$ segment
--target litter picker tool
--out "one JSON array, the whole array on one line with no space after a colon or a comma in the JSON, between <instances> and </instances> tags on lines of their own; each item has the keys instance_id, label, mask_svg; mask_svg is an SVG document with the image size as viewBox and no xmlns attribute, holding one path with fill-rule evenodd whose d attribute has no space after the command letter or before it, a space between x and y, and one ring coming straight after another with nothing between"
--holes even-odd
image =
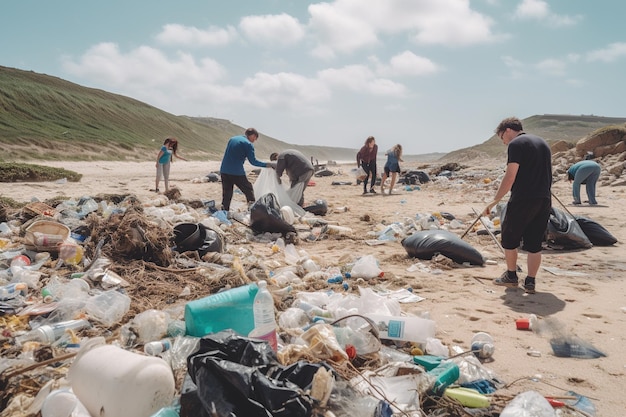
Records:
<instances>
[{"instance_id":1,"label":"litter picker tool","mask_svg":"<svg viewBox=\"0 0 626 417\"><path fill-rule=\"evenodd\" d=\"M462 240L468 233L476 224L481 218L481 217L480 213L477 217L471 224L464 232L460 237ZM474 213L476 213L476 210L473 209Z\"/></svg>"},{"instance_id":2,"label":"litter picker tool","mask_svg":"<svg viewBox=\"0 0 626 417\"><path fill-rule=\"evenodd\" d=\"M500 249L505 257L506 257L505 251L501 244L482 218L482 217L479 213L478 218L478 220L480 220L484 227L487 231L490 236L494 241L496 244ZM522 271L521 267L518 265L516 265L518 273ZM475 209L473 207L472 210L476 213L477 213Z\"/></svg>"},{"instance_id":3,"label":"litter picker tool","mask_svg":"<svg viewBox=\"0 0 626 417\"><path fill-rule=\"evenodd\" d=\"M576 219L576 218L567 208L553 192L551 190L551 194L552 196L564 209L572 218Z\"/></svg>"}]
</instances>

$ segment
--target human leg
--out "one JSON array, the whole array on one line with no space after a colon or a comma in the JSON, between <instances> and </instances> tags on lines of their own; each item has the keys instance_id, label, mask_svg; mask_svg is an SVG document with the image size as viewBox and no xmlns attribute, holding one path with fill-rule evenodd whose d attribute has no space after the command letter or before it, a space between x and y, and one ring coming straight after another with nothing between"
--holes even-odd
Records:
<instances>
[{"instance_id":1,"label":"human leg","mask_svg":"<svg viewBox=\"0 0 626 417\"><path fill-rule=\"evenodd\" d=\"M573 181L572 186L573 203L576 204L580 204L581 202L580 193L580 189L581 185L584 180L584 179L580 173L580 169L576 174Z\"/></svg>"},{"instance_id":2,"label":"human leg","mask_svg":"<svg viewBox=\"0 0 626 417\"><path fill-rule=\"evenodd\" d=\"M596 197L596 185L599 178L601 171L601 169L598 165L589 175L586 180L586 191L589 203L592 204L597 204Z\"/></svg>"},{"instance_id":3,"label":"human leg","mask_svg":"<svg viewBox=\"0 0 626 417\"><path fill-rule=\"evenodd\" d=\"M165 188L165 192L169 190L169 177L171 164L169 163L167 163L162 165L163 167L163 175Z\"/></svg>"},{"instance_id":4,"label":"human leg","mask_svg":"<svg viewBox=\"0 0 626 417\"><path fill-rule=\"evenodd\" d=\"M230 205L232 200L234 187L234 183L233 176L228 174L223 174L222 172L221 176L222 192L222 198L221 209L228 211L230 210Z\"/></svg>"},{"instance_id":5,"label":"human leg","mask_svg":"<svg viewBox=\"0 0 626 417\"><path fill-rule=\"evenodd\" d=\"M370 174L370 166L368 163L364 163L361 165L366 175L364 180L363 181L363 194L366 194L367 192L368 178L369 180Z\"/></svg>"},{"instance_id":6,"label":"human leg","mask_svg":"<svg viewBox=\"0 0 626 417\"><path fill-rule=\"evenodd\" d=\"M531 219L526 228L523 235L523 249L527 251L527 276L524 283L524 287L527 293L531 294L535 294L535 280L541 265L542 257L542 243L544 239L550 213L551 205L550 199L538 199L528 205L528 215Z\"/></svg>"},{"instance_id":7,"label":"human leg","mask_svg":"<svg viewBox=\"0 0 626 417\"><path fill-rule=\"evenodd\" d=\"M157 164L156 170L156 174L155 185L154 191L157 192L159 191L159 183L163 174L163 165L161 164Z\"/></svg>"},{"instance_id":8,"label":"human leg","mask_svg":"<svg viewBox=\"0 0 626 417\"><path fill-rule=\"evenodd\" d=\"M391 194L393 189L396 182L397 176L398 173L394 171L394 172L391 173L391 180L390 185L389 194Z\"/></svg>"},{"instance_id":9,"label":"human leg","mask_svg":"<svg viewBox=\"0 0 626 417\"><path fill-rule=\"evenodd\" d=\"M376 184L377 172L377 166L376 161L370 163L370 170L372 174L371 179L370 191L371 193L375 193L375 189L374 188Z\"/></svg>"},{"instance_id":10,"label":"human leg","mask_svg":"<svg viewBox=\"0 0 626 417\"><path fill-rule=\"evenodd\" d=\"M245 175L241 176L236 176L234 181L236 186L240 189L245 196L248 204L253 203L257 200L255 198L253 186Z\"/></svg>"},{"instance_id":11,"label":"human leg","mask_svg":"<svg viewBox=\"0 0 626 417\"><path fill-rule=\"evenodd\" d=\"M381 179L381 194L384 194L384 186L386 181L389 176L390 172L387 166L385 166L383 175Z\"/></svg>"}]
</instances>

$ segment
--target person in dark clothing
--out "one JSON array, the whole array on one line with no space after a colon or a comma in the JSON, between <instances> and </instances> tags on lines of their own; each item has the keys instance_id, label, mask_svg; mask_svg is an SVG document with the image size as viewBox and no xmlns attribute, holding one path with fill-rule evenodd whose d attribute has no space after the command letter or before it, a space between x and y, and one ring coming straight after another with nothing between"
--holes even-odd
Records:
<instances>
[{"instance_id":1,"label":"person in dark clothing","mask_svg":"<svg viewBox=\"0 0 626 417\"><path fill-rule=\"evenodd\" d=\"M506 171L493 201L483 210L483 215L489 215L493 207L510 191L510 195L505 214L501 227L501 242L504 249L507 269L500 277L494 280L495 285L510 287L518 287L517 267L518 251L519 244L523 241L522 249L527 252L527 276L524 282L524 287L527 293L535 293L535 279L541 265L542 245L551 209L551 190L552 178L551 151L545 140L538 136L524 133L520 119L512 117L502 120L495 130L496 135L508 146Z\"/></svg>"},{"instance_id":2,"label":"person in dark clothing","mask_svg":"<svg viewBox=\"0 0 626 417\"><path fill-rule=\"evenodd\" d=\"M377 169L377 163L376 163L378 147L373 136L369 136L365 141L365 144L358 152L356 157L357 161L357 168L362 167L366 173L366 177L363 181L363 194L367 194L367 189L368 179L371 178L369 193L376 193L374 188L376 183Z\"/></svg>"},{"instance_id":3,"label":"person in dark clothing","mask_svg":"<svg viewBox=\"0 0 626 417\"><path fill-rule=\"evenodd\" d=\"M222 185L222 210L229 211L235 185L242 191L246 198L248 204L254 203L255 199L253 187L246 175L244 168L244 163L246 159L254 166L275 168L276 164L271 162L267 163L256 159L253 143L258 139L259 135L256 129L252 128L247 128L244 135L235 136L230 138L223 156L220 169L220 173Z\"/></svg>"},{"instance_id":4,"label":"person in dark clothing","mask_svg":"<svg viewBox=\"0 0 626 417\"><path fill-rule=\"evenodd\" d=\"M311 162L300 152L296 150L289 149L279 153L272 153L270 156L270 161L276 161L276 175L280 183L283 172L289 177L290 185L288 192L289 197L300 206L302 207L304 203L304 192L310 180L314 173L314 168Z\"/></svg>"}]
</instances>

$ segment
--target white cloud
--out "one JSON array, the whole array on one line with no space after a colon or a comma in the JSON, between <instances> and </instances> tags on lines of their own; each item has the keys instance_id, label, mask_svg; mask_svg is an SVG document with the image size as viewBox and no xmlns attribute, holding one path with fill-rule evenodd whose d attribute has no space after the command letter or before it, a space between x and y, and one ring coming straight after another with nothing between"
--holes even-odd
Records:
<instances>
[{"instance_id":1,"label":"white cloud","mask_svg":"<svg viewBox=\"0 0 626 417\"><path fill-rule=\"evenodd\" d=\"M622 42L618 42L609 44L606 48L599 49L591 52L587 54L587 61L596 61L613 62L625 56L626 56L626 43Z\"/></svg>"},{"instance_id":2,"label":"white cloud","mask_svg":"<svg viewBox=\"0 0 626 417\"><path fill-rule=\"evenodd\" d=\"M522 62L510 56L504 56L501 58L505 66L509 68L510 72L510 77L513 79L519 79L524 77L523 66Z\"/></svg>"},{"instance_id":3,"label":"white cloud","mask_svg":"<svg viewBox=\"0 0 626 417\"><path fill-rule=\"evenodd\" d=\"M352 65L341 68L332 68L320 71L318 74L319 79L327 84L338 88L347 89L356 92L365 93L380 96L402 97L407 94L407 90L405 86L387 79L376 77L374 73L368 68L362 65Z\"/></svg>"},{"instance_id":4,"label":"white cloud","mask_svg":"<svg viewBox=\"0 0 626 417\"><path fill-rule=\"evenodd\" d=\"M543 0L523 0L517 7L515 11L515 17L522 19L531 19L541 21L545 21L549 26L556 27L571 26L576 24L582 20L582 16L578 16L558 15L551 12L548 3Z\"/></svg>"},{"instance_id":5,"label":"white cloud","mask_svg":"<svg viewBox=\"0 0 626 417\"><path fill-rule=\"evenodd\" d=\"M318 44L312 52L317 57L331 58L340 53L347 53L377 45L384 36L404 35L406 38L422 44L463 45L491 42L497 38L491 33L492 19L471 9L469 0L423 0L418 2L401 0L368 0L365 7L362 0L336 0L331 3L317 3L308 7L310 16L309 27Z\"/></svg>"},{"instance_id":6,"label":"white cloud","mask_svg":"<svg viewBox=\"0 0 626 417\"><path fill-rule=\"evenodd\" d=\"M231 26L225 28L211 27L207 30L203 30L193 27L189 27L178 24L166 24L163 29L156 37L157 41L165 45L178 45L190 47L213 46L223 46L231 43L238 38L236 29Z\"/></svg>"},{"instance_id":7,"label":"white cloud","mask_svg":"<svg viewBox=\"0 0 626 417\"><path fill-rule=\"evenodd\" d=\"M239 27L243 35L250 41L254 43L266 46L288 46L296 44L302 40L305 34L304 26L295 18L284 13L279 15L248 16L241 19Z\"/></svg>"},{"instance_id":8,"label":"white cloud","mask_svg":"<svg viewBox=\"0 0 626 417\"><path fill-rule=\"evenodd\" d=\"M542 61L535 65L537 69L547 74L557 76L563 76L566 72L567 64L562 60L551 58L550 59L546 59Z\"/></svg>"},{"instance_id":9,"label":"white cloud","mask_svg":"<svg viewBox=\"0 0 626 417\"><path fill-rule=\"evenodd\" d=\"M541 0L523 0L517 7L515 12L515 16L524 19L542 19L546 18L549 14L549 6L545 1Z\"/></svg>"},{"instance_id":10,"label":"white cloud","mask_svg":"<svg viewBox=\"0 0 626 417\"><path fill-rule=\"evenodd\" d=\"M240 90L241 91L240 100L262 108L267 108L275 106L282 108L297 109L302 108L329 100L332 94L330 90L323 82L292 73L279 73L275 74L263 73L257 73L253 77L245 79Z\"/></svg>"},{"instance_id":11,"label":"white cloud","mask_svg":"<svg viewBox=\"0 0 626 417\"><path fill-rule=\"evenodd\" d=\"M390 58L389 64L383 65L375 58L371 58L371 59L377 67L376 70L377 74L384 76L421 76L433 74L439 72L440 70L439 66L427 58L419 56L410 51L405 51Z\"/></svg>"}]
</instances>

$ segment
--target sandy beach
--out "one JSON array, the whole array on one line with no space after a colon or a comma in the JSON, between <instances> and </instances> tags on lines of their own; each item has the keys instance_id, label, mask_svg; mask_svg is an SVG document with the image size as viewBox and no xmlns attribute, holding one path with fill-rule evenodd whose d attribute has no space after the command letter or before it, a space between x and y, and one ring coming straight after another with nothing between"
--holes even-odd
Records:
<instances>
[{"instance_id":1,"label":"sandy beach","mask_svg":"<svg viewBox=\"0 0 626 417\"><path fill-rule=\"evenodd\" d=\"M305 193L305 206L320 198L327 202L330 211L323 218L327 223L349 228L344 233L316 241L301 240L297 249L304 250L322 268L343 265L365 255L374 255L385 277L362 284L389 289L410 288L425 300L403 305L403 311L415 315L427 312L436 323L436 336L445 345L468 349L475 332L487 332L495 338L495 350L492 361L485 363L500 379L510 385L497 393L514 395L527 390L535 390L546 396L560 396L571 390L592 399L599 416L623 416L626 403L622 392L626 370L626 262L623 245L626 238L623 215L626 199L625 187L598 187L598 206L571 206L571 187L563 178L553 184L553 193L560 201L553 200L553 207L567 210L577 216L585 216L599 223L619 240L616 245L573 251L546 250L537 282L537 294L528 295L521 289L506 289L492 285L491 279L499 276L505 268L504 258L500 248L489 235L479 235L473 229L464 239L490 261L484 266L459 265L443 260L423 261L408 257L399 240L373 245L378 233L393 223L406 224L423 216L444 212L452 214L462 225L452 230L460 236L473 221L495 194L505 161L483 161L457 172L450 178L434 178L428 183L410 187L397 185L392 195L361 195L362 189L351 174L352 164L328 167L335 175L315 178ZM42 201L63 197L77 198L105 194L134 194L145 204L154 199L155 162L47 162L41 164L65 168L83 174L81 182L2 183L1 195L20 201ZM548 338L534 332L516 329L516 319L527 318L533 313L541 320L554 319L563 324L563 332L580 337L605 353L606 357L587 359L556 357L552 351ZM219 161L177 161L172 165L170 186L179 188L182 199L221 200L221 183L201 181L207 174L219 169ZM281 260L266 243L253 243L254 250L259 255ZM233 208L244 203L243 195L235 194ZM526 255L521 253L519 263L525 269ZM341 286L326 284L330 288L342 292ZM229 247L236 248L240 243L231 241Z\"/></svg>"}]
</instances>

